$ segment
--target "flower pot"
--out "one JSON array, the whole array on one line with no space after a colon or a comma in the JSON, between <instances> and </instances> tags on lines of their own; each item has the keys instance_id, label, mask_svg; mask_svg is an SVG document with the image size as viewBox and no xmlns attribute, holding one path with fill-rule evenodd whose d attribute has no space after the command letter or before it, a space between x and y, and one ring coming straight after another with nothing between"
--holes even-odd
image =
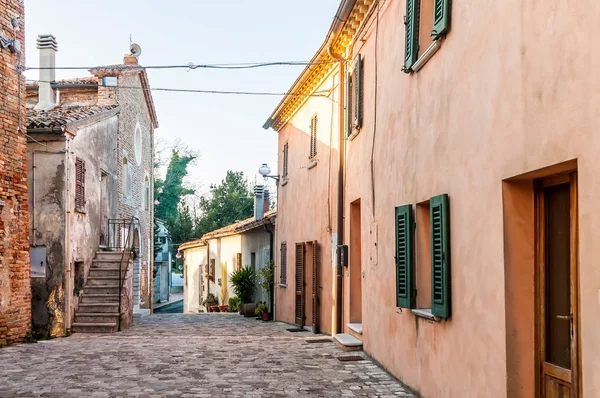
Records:
<instances>
[{"instance_id":1,"label":"flower pot","mask_svg":"<svg viewBox=\"0 0 600 398\"><path fill-rule=\"evenodd\" d=\"M238 305L238 309L239 315L244 315L244 304L240 303Z\"/></svg>"},{"instance_id":2,"label":"flower pot","mask_svg":"<svg viewBox=\"0 0 600 398\"><path fill-rule=\"evenodd\" d=\"M218 306L218 307L221 313L222 312L227 312L228 310L228 305L220 305L222 306Z\"/></svg>"},{"instance_id":3,"label":"flower pot","mask_svg":"<svg viewBox=\"0 0 600 398\"><path fill-rule=\"evenodd\" d=\"M270 319L270 313L268 312L264 312L262 315L262 320L265 321L269 321Z\"/></svg>"},{"instance_id":4,"label":"flower pot","mask_svg":"<svg viewBox=\"0 0 600 398\"><path fill-rule=\"evenodd\" d=\"M257 305L256 303L248 303L243 305L243 312L245 317L250 317L255 316L255 312Z\"/></svg>"}]
</instances>

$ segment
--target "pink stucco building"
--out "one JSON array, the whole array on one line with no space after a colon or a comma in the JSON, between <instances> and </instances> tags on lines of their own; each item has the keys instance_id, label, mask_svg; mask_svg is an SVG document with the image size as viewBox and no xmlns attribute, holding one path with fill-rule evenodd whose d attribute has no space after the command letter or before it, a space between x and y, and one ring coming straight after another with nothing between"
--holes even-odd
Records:
<instances>
[{"instance_id":1,"label":"pink stucco building","mask_svg":"<svg viewBox=\"0 0 600 398\"><path fill-rule=\"evenodd\" d=\"M275 317L279 320L317 328L328 334L348 334L360 340L364 349L399 379L425 397L495 397L600 396L600 310L600 269L594 261L600 254L600 204L595 196L600 192L600 181L596 176L600 144L597 140L600 81L594 72L600 64L600 56L588 47L600 17L600 3L584 0L575 8L564 2L488 1L484 3L441 0L343 0L323 45L300 76L264 126L273 128L279 136L277 256Z\"/></svg>"}]
</instances>

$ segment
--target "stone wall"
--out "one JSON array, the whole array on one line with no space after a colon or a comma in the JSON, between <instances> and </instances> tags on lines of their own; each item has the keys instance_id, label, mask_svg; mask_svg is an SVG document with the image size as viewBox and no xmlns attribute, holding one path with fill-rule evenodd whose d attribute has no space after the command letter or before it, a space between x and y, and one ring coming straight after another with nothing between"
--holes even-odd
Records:
<instances>
[{"instance_id":1,"label":"stone wall","mask_svg":"<svg viewBox=\"0 0 600 398\"><path fill-rule=\"evenodd\" d=\"M0 346L22 341L30 330L31 304L27 191L26 178L26 136L19 133L19 114L22 125L25 123L25 83L23 77L19 91L19 80L16 65L25 63L24 52L19 56L13 54L7 49L0 49L0 125L0 307ZM11 18L20 17L20 29L17 33L17 39L24 51L24 4L18 0L0 0L0 31L4 30L8 36L12 38Z\"/></svg>"}]
</instances>

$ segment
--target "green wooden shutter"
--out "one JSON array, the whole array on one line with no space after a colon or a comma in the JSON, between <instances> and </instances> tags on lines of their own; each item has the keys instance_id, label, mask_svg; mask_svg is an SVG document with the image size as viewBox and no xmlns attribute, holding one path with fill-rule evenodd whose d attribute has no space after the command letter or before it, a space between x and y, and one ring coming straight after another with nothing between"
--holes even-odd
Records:
<instances>
[{"instance_id":1,"label":"green wooden shutter","mask_svg":"<svg viewBox=\"0 0 600 398\"><path fill-rule=\"evenodd\" d=\"M450 28L450 6L451 0L434 0L434 6L433 29L431 35L434 40L436 40L440 38L448 32Z\"/></svg>"},{"instance_id":2,"label":"green wooden shutter","mask_svg":"<svg viewBox=\"0 0 600 398\"><path fill-rule=\"evenodd\" d=\"M447 194L443 194L430 199L431 233L431 254L432 296L432 314L441 318L449 318L451 314L450 273L450 247L449 208L449 200Z\"/></svg>"},{"instance_id":3,"label":"green wooden shutter","mask_svg":"<svg viewBox=\"0 0 600 398\"><path fill-rule=\"evenodd\" d=\"M396 247L396 274L397 296L397 307L407 308L411 309L415 307L414 280L414 222L412 205L397 206L395 211Z\"/></svg>"},{"instance_id":4,"label":"green wooden shutter","mask_svg":"<svg viewBox=\"0 0 600 398\"><path fill-rule=\"evenodd\" d=\"M352 83L351 74L347 72L346 79L345 89L344 96L344 122L345 136L348 137L352 133L351 112L351 99Z\"/></svg>"},{"instance_id":5,"label":"green wooden shutter","mask_svg":"<svg viewBox=\"0 0 600 398\"><path fill-rule=\"evenodd\" d=\"M419 14L420 0L406 0L406 5L405 28L406 32L405 37L405 59L404 72L409 73L413 65L417 60L419 47L418 41L419 33Z\"/></svg>"},{"instance_id":6,"label":"green wooden shutter","mask_svg":"<svg viewBox=\"0 0 600 398\"><path fill-rule=\"evenodd\" d=\"M354 71L355 79L354 78L355 86L355 93L354 120L356 128L362 128L363 99L362 57L359 53L355 63L355 67Z\"/></svg>"}]
</instances>

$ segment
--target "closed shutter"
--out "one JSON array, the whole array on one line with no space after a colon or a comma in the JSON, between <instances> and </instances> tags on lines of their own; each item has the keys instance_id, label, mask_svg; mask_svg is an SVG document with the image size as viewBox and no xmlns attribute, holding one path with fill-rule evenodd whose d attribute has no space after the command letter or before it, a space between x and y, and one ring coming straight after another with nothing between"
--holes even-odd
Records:
<instances>
[{"instance_id":1,"label":"closed shutter","mask_svg":"<svg viewBox=\"0 0 600 398\"><path fill-rule=\"evenodd\" d=\"M75 198L75 209L79 211L84 211L85 207L85 161L79 158L76 158L75 177L76 181Z\"/></svg>"},{"instance_id":2,"label":"closed shutter","mask_svg":"<svg viewBox=\"0 0 600 398\"><path fill-rule=\"evenodd\" d=\"M317 129L318 119L317 115L315 115L311 118L310 127L310 155L309 157L311 158L315 157L317 153L317 149L316 145L317 141Z\"/></svg>"},{"instance_id":3,"label":"closed shutter","mask_svg":"<svg viewBox=\"0 0 600 398\"><path fill-rule=\"evenodd\" d=\"M430 198L431 228L431 254L432 296L432 314L441 318L449 318L451 314L450 273L450 247L449 212L449 204L448 195L444 194Z\"/></svg>"},{"instance_id":4,"label":"closed shutter","mask_svg":"<svg viewBox=\"0 0 600 398\"><path fill-rule=\"evenodd\" d=\"M288 144L287 142L284 146L283 153L283 177L287 177L288 175Z\"/></svg>"},{"instance_id":5,"label":"closed shutter","mask_svg":"<svg viewBox=\"0 0 600 398\"><path fill-rule=\"evenodd\" d=\"M352 132L352 126L351 107L352 103L351 99L352 91L352 80L351 75L349 72L346 77L346 80L344 96L344 122L345 136L348 137Z\"/></svg>"},{"instance_id":6,"label":"closed shutter","mask_svg":"<svg viewBox=\"0 0 600 398\"><path fill-rule=\"evenodd\" d=\"M242 266L242 253L237 253L236 256L236 271L237 271L241 270Z\"/></svg>"},{"instance_id":7,"label":"closed shutter","mask_svg":"<svg viewBox=\"0 0 600 398\"><path fill-rule=\"evenodd\" d=\"M296 324L300 326L304 326L304 274L303 276L304 269L305 243L296 243L295 270L295 320Z\"/></svg>"},{"instance_id":8,"label":"closed shutter","mask_svg":"<svg viewBox=\"0 0 600 398\"><path fill-rule=\"evenodd\" d=\"M419 14L420 0L406 0L405 32L405 59L404 72L410 73L412 67L418 57L419 43L418 45L419 29Z\"/></svg>"},{"instance_id":9,"label":"closed shutter","mask_svg":"<svg viewBox=\"0 0 600 398\"><path fill-rule=\"evenodd\" d=\"M210 266L209 279L210 277L213 281L215 277L215 259L211 259L210 262Z\"/></svg>"},{"instance_id":10,"label":"closed shutter","mask_svg":"<svg viewBox=\"0 0 600 398\"><path fill-rule=\"evenodd\" d=\"M415 307L414 280L414 219L412 205L397 206L395 212L396 246L396 274L397 296L397 307L407 308L411 309Z\"/></svg>"},{"instance_id":11,"label":"closed shutter","mask_svg":"<svg viewBox=\"0 0 600 398\"><path fill-rule=\"evenodd\" d=\"M313 333L319 333L319 295L318 286L319 288L318 278L319 280L318 261L318 245L317 241L312 241L312 287L313 291L312 304L312 325Z\"/></svg>"},{"instance_id":12,"label":"closed shutter","mask_svg":"<svg viewBox=\"0 0 600 398\"><path fill-rule=\"evenodd\" d=\"M354 79L355 85L354 120L355 127L359 129L362 127L363 103L363 78L362 57L359 53L355 62Z\"/></svg>"},{"instance_id":13,"label":"closed shutter","mask_svg":"<svg viewBox=\"0 0 600 398\"><path fill-rule=\"evenodd\" d=\"M285 285L286 285L287 277L287 243L282 241L281 246L281 257L280 278L280 284Z\"/></svg>"},{"instance_id":14,"label":"closed shutter","mask_svg":"<svg viewBox=\"0 0 600 398\"><path fill-rule=\"evenodd\" d=\"M450 6L451 0L434 0L434 11L433 30L431 35L434 40L438 40L440 38L448 32L450 28Z\"/></svg>"}]
</instances>

